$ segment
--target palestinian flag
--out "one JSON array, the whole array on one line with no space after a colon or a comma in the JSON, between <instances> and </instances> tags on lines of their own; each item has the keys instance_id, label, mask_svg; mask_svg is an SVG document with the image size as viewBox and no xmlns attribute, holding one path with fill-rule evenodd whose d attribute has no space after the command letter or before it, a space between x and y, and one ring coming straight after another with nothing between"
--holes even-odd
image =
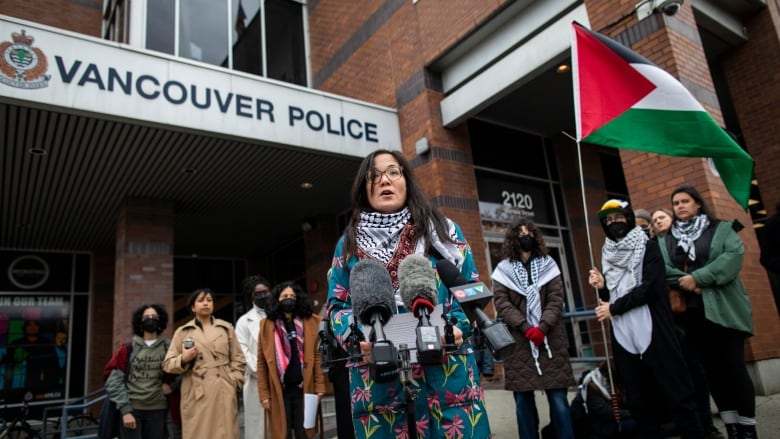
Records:
<instances>
[{"instance_id":1,"label":"palestinian flag","mask_svg":"<svg viewBox=\"0 0 780 439\"><path fill-rule=\"evenodd\" d=\"M578 141L607 146L674 156L697 157L710 157L729 192L743 208L747 208L754 161L712 118L688 91L672 76L648 60L613 40L573 22L573 35L572 52L576 125Z\"/></svg>"}]
</instances>

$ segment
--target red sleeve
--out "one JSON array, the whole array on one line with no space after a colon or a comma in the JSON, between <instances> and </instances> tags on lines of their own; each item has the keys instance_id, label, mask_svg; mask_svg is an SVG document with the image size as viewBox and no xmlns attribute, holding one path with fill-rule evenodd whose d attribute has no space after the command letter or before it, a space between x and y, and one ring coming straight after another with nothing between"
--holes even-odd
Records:
<instances>
[{"instance_id":1,"label":"red sleeve","mask_svg":"<svg viewBox=\"0 0 780 439\"><path fill-rule=\"evenodd\" d=\"M128 354L126 344L122 344L119 348L114 354L104 368L103 375L104 380L106 380L110 374L113 369L118 369L124 372L126 370L128 359Z\"/></svg>"}]
</instances>

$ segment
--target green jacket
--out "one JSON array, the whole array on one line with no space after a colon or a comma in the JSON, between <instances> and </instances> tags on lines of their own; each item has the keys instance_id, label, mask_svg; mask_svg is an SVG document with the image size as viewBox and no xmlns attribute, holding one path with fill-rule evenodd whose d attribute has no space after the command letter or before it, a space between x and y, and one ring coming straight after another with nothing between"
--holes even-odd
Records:
<instances>
[{"instance_id":1,"label":"green jacket","mask_svg":"<svg viewBox=\"0 0 780 439\"><path fill-rule=\"evenodd\" d=\"M717 226L710 246L708 262L702 267L690 273L694 278L698 287L702 288L702 295L705 317L709 320L722 326L753 334L753 326L752 315L749 298L741 281L738 276L743 264L744 250L743 242L736 232L732 221L721 221ZM668 234L659 238L660 244L665 264L667 285L678 287L678 279L686 273L674 266L669 258L667 239L675 239Z\"/></svg>"}]
</instances>

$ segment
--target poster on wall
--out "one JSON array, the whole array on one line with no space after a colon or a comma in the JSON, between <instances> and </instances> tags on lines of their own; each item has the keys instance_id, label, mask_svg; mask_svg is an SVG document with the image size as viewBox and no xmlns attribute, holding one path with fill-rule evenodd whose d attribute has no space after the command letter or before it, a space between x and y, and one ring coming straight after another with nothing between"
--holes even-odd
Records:
<instances>
[{"instance_id":1,"label":"poster on wall","mask_svg":"<svg viewBox=\"0 0 780 439\"><path fill-rule=\"evenodd\" d=\"M60 399L65 396L66 373L70 311L71 307L67 296L53 295L0 295L0 378L0 393L4 404L15 404L21 402L25 394L29 392L33 397L32 401L40 401Z\"/></svg>"}]
</instances>

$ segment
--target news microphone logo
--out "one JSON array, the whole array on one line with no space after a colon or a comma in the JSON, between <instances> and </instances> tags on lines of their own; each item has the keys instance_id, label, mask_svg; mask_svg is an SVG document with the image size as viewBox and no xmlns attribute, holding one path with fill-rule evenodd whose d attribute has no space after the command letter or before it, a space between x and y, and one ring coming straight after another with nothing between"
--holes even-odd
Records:
<instances>
[{"instance_id":1,"label":"news microphone logo","mask_svg":"<svg viewBox=\"0 0 780 439\"><path fill-rule=\"evenodd\" d=\"M477 322L478 329L482 332L486 343L497 360L501 360L513 355L516 349L516 342L505 323L493 321L484 313L483 309L492 297L492 292L481 282L469 283L452 263L446 260L439 260L436 266L443 283L449 288L454 298L461 306L469 319Z\"/></svg>"}]
</instances>

